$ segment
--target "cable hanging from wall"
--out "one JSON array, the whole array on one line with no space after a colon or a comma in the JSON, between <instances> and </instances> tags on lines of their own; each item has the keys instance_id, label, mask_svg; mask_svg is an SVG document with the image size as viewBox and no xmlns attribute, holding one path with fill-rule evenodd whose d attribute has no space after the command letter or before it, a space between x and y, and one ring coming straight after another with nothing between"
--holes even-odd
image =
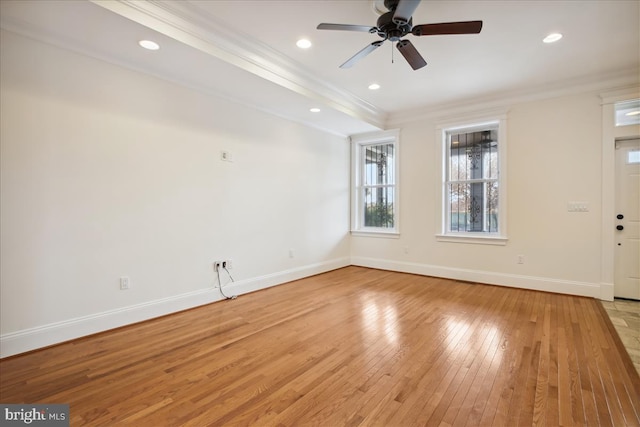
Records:
<instances>
[{"instance_id":1,"label":"cable hanging from wall","mask_svg":"<svg viewBox=\"0 0 640 427\"><path fill-rule=\"evenodd\" d=\"M232 283L236 281L233 278L226 265L226 262L222 262L221 264L214 264L214 268L217 274L218 282L220 291L222 295L225 299L236 299L238 295L234 295L228 296L224 293L220 275L220 270L221 268L225 270L229 277Z\"/></svg>"}]
</instances>

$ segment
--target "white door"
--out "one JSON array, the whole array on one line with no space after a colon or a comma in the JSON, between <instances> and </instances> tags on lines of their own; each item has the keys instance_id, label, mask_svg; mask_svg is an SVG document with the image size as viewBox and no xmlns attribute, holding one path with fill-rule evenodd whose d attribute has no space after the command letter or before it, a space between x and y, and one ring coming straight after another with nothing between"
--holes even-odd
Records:
<instances>
[{"instance_id":1,"label":"white door","mask_svg":"<svg viewBox=\"0 0 640 427\"><path fill-rule=\"evenodd\" d=\"M614 296L619 297L640 300L640 139L616 141L616 180L615 261Z\"/></svg>"}]
</instances>

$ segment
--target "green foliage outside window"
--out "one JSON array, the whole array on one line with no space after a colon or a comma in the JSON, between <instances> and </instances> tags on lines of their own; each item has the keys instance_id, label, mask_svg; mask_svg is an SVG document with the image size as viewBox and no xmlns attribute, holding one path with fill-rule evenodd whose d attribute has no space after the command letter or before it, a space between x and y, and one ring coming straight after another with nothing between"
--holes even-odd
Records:
<instances>
[{"instance_id":1,"label":"green foliage outside window","mask_svg":"<svg viewBox=\"0 0 640 427\"><path fill-rule=\"evenodd\" d=\"M394 219L393 204L379 203L375 204L368 204L365 208L365 218L364 223L366 227L394 228Z\"/></svg>"}]
</instances>

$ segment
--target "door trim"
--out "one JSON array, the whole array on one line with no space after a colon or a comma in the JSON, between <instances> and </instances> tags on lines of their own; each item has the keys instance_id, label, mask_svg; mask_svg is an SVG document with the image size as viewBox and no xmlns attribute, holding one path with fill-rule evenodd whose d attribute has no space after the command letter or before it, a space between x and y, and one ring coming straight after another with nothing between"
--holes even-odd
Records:
<instances>
[{"instance_id":1,"label":"door trim","mask_svg":"<svg viewBox=\"0 0 640 427\"><path fill-rule=\"evenodd\" d=\"M616 139L640 136L640 126L636 125L615 127L615 103L622 101L640 98L640 86L633 86L615 91L600 94L602 109L602 194L601 205L602 213L601 234L602 238L601 255L601 294L600 299L614 301L614 265L615 235L614 231L615 223L615 143Z\"/></svg>"}]
</instances>

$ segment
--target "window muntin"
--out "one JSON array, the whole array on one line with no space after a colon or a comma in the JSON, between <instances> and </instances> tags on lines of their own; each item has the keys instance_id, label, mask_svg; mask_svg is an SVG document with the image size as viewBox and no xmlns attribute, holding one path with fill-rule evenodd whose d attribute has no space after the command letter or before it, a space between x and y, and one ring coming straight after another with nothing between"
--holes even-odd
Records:
<instances>
[{"instance_id":1,"label":"window muntin","mask_svg":"<svg viewBox=\"0 0 640 427\"><path fill-rule=\"evenodd\" d=\"M499 127L497 123L444 130L445 146L444 215L444 234L449 235L475 235L498 236L501 230L500 217L499 142Z\"/></svg>"}]
</instances>

